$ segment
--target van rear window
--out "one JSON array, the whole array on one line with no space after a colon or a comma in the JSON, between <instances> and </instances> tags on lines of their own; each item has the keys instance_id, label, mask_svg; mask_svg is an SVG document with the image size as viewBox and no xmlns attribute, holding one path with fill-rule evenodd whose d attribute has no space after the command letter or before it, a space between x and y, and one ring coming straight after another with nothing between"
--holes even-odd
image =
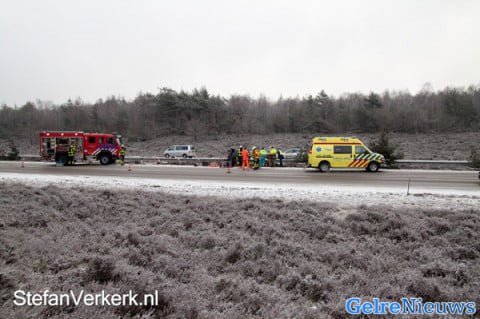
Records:
<instances>
[{"instance_id":1,"label":"van rear window","mask_svg":"<svg viewBox=\"0 0 480 319\"><path fill-rule=\"evenodd\" d=\"M351 154L352 152L352 147L351 145L347 146L343 145L334 145L334 153L337 154Z\"/></svg>"}]
</instances>

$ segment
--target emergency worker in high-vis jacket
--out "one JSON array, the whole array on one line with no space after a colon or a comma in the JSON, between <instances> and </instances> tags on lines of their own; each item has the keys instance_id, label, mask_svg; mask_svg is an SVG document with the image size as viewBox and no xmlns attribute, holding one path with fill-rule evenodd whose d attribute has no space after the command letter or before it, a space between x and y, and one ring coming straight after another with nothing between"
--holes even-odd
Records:
<instances>
[{"instance_id":1,"label":"emergency worker in high-vis jacket","mask_svg":"<svg viewBox=\"0 0 480 319\"><path fill-rule=\"evenodd\" d=\"M119 153L120 157L120 164L123 166L125 162L125 157L126 149L124 145L121 145L121 148Z\"/></svg>"},{"instance_id":2,"label":"emergency worker in high-vis jacket","mask_svg":"<svg viewBox=\"0 0 480 319\"><path fill-rule=\"evenodd\" d=\"M253 169L256 170L260 168L260 152L258 148L254 147L252 152L252 156L254 161L253 164Z\"/></svg>"},{"instance_id":3,"label":"emergency worker in high-vis jacket","mask_svg":"<svg viewBox=\"0 0 480 319\"><path fill-rule=\"evenodd\" d=\"M239 146L237 153L237 164L239 167L242 166L242 156L243 146Z\"/></svg>"},{"instance_id":4,"label":"emergency worker in high-vis jacket","mask_svg":"<svg viewBox=\"0 0 480 319\"><path fill-rule=\"evenodd\" d=\"M260 167L264 167L265 166L265 162L267 157L267 149L266 151L265 147L262 147L261 151L260 149L260 159L259 161Z\"/></svg>"},{"instance_id":5,"label":"emergency worker in high-vis jacket","mask_svg":"<svg viewBox=\"0 0 480 319\"><path fill-rule=\"evenodd\" d=\"M242 150L241 154L242 158L242 170L248 170L249 168L249 159L250 155L247 148L245 146Z\"/></svg>"},{"instance_id":6,"label":"emergency worker in high-vis jacket","mask_svg":"<svg viewBox=\"0 0 480 319\"><path fill-rule=\"evenodd\" d=\"M74 143L71 143L69 147L67 155L68 155L68 165L73 165L74 161L74 157L76 149Z\"/></svg>"}]
</instances>

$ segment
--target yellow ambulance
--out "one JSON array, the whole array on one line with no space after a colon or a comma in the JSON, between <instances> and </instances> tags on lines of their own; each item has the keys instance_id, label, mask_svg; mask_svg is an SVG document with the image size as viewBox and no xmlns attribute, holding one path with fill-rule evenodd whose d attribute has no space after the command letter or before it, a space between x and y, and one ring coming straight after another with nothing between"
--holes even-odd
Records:
<instances>
[{"instance_id":1,"label":"yellow ambulance","mask_svg":"<svg viewBox=\"0 0 480 319\"><path fill-rule=\"evenodd\" d=\"M364 168L370 172L375 172L379 170L380 166L385 163L385 159L383 155L370 151L361 140L355 137L315 137L312 141L312 146L308 153L308 167L318 168L322 172L326 172L330 170L330 168Z\"/></svg>"}]
</instances>

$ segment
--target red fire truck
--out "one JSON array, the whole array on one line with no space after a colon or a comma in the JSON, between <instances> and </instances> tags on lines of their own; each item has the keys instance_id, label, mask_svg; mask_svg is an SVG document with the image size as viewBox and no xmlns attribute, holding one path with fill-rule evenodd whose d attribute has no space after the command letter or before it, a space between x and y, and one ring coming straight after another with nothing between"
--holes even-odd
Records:
<instances>
[{"instance_id":1,"label":"red fire truck","mask_svg":"<svg viewBox=\"0 0 480 319\"><path fill-rule=\"evenodd\" d=\"M80 131L39 131L40 155L44 160L55 160L57 163L65 165L68 163L68 149L71 144L75 144L75 153L74 157L75 161L87 161L98 160L102 165L113 164L119 157L121 147L120 136L115 134L101 133L87 133Z\"/></svg>"}]
</instances>

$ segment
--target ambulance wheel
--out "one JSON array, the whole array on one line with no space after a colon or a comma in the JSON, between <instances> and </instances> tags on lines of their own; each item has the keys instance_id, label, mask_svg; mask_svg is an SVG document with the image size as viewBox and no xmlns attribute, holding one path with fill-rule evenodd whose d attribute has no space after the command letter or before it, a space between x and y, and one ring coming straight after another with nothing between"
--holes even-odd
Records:
<instances>
[{"instance_id":1,"label":"ambulance wheel","mask_svg":"<svg viewBox=\"0 0 480 319\"><path fill-rule=\"evenodd\" d=\"M379 164L376 162L370 162L367 168L367 171L370 172L377 172L379 169Z\"/></svg>"},{"instance_id":2,"label":"ambulance wheel","mask_svg":"<svg viewBox=\"0 0 480 319\"><path fill-rule=\"evenodd\" d=\"M320 172L324 173L329 171L330 170L330 166L329 162L325 161L324 161L320 163L318 167L320 171Z\"/></svg>"},{"instance_id":3,"label":"ambulance wheel","mask_svg":"<svg viewBox=\"0 0 480 319\"><path fill-rule=\"evenodd\" d=\"M109 155L107 154L102 154L101 156L100 154L99 160L102 165L106 165L110 164L110 162L111 160Z\"/></svg>"}]
</instances>

